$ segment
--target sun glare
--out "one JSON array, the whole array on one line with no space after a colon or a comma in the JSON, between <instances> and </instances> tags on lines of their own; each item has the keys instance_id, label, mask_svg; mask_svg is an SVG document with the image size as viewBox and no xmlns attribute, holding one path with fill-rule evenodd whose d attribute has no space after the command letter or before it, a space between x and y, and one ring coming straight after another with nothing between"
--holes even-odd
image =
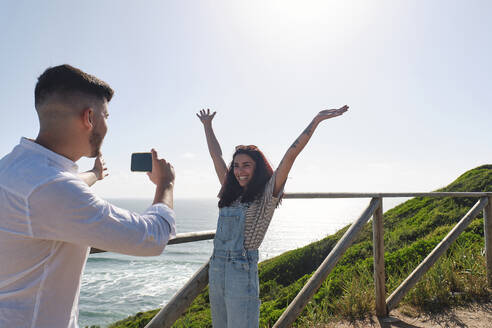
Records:
<instances>
[{"instance_id":1,"label":"sun glare","mask_svg":"<svg viewBox=\"0 0 492 328\"><path fill-rule=\"evenodd\" d=\"M288 48L296 47L296 43L312 40L323 40L332 45L339 42L343 42L343 38L351 38L367 21L372 8L369 4L350 1L294 1L290 0L284 1L276 0L258 2L254 1L238 4L234 14L235 22L244 35L257 44L261 42L272 43L277 43Z\"/></svg>"}]
</instances>

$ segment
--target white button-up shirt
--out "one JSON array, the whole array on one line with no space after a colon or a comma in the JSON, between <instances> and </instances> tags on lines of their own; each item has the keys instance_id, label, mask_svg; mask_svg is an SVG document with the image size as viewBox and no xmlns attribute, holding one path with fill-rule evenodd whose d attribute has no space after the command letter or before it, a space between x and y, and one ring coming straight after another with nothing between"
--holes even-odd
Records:
<instances>
[{"instance_id":1,"label":"white button-up shirt","mask_svg":"<svg viewBox=\"0 0 492 328\"><path fill-rule=\"evenodd\" d=\"M163 204L154 204L142 215L119 208L98 197L77 175L78 167L74 162L23 137L20 144L9 154L0 160L0 327L35 328L78 327L78 304L81 276L91 247L131 255L149 256L161 254L169 239L175 236L174 211Z\"/></svg>"}]
</instances>

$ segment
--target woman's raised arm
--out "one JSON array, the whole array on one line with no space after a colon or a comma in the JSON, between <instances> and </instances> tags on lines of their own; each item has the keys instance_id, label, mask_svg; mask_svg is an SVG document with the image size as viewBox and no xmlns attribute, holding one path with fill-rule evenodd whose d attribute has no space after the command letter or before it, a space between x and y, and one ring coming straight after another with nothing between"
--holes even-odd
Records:
<instances>
[{"instance_id":1,"label":"woman's raised arm","mask_svg":"<svg viewBox=\"0 0 492 328\"><path fill-rule=\"evenodd\" d=\"M341 108L335 109L324 110L318 113L308 126L294 142L290 147L285 154L276 171L276 177L273 195L277 196L285 183L288 175L295 160L298 155L303 149L310 139L314 131L317 127L319 123L327 119L342 115L344 113L348 110L348 106L346 105Z\"/></svg>"},{"instance_id":2,"label":"woman's raised arm","mask_svg":"<svg viewBox=\"0 0 492 328\"><path fill-rule=\"evenodd\" d=\"M197 116L203 124L205 132L208 148L209 152L214 164L215 169L221 185L223 185L225 181L227 173L227 166L222 156L221 148L212 128L212 121L216 113L217 112L210 113L210 109L205 110L203 109L198 113L196 114Z\"/></svg>"}]
</instances>

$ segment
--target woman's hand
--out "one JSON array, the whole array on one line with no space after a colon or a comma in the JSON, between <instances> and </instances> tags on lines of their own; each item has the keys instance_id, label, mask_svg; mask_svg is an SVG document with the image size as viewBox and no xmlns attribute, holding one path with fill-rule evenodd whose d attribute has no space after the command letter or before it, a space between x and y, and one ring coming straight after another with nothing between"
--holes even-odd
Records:
<instances>
[{"instance_id":1,"label":"woman's hand","mask_svg":"<svg viewBox=\"0 0 492 328\"><path fill-rule=\"evenodd\" d=\"M212 121L216 113L217 112L212 112L214 113L210 114L210 109L204 110L206 109L202 109L199 113L196 114L197 116L204 125L207 124L211 124Z\"/></svg>"},{"instance_id":2,"label":"woman's hand","mask_svg":"<svg viewBox=\"0 0 492 328\"><path fill-rule=\"evenodd\" d=\"M276 177L273 195L278 196L284 185L293 164L298 155L303 149L310 139L319 123L327 119L342 115L344 113L348 110L348 106L346 105L337 109L332 109L320 111L301 134L294 142L285 154L276 171Z\"/></svg>"},{"instance_id":3,"label":"woman's hand","mask_svg":"<svg viewBox=\"0 0 492 328\"><path fill-rule=\"evenodd\" d=\"M218 177L221 184L224 184L227 172L227 167L222 157L222 151L219 143L214 133L212 126L212 121L216 113L217 112L210 113L210 109L203 109L198 113L196 114L197 116L203 124L204 129L208 148L210 154L213 161L216 172Z\"/></svg>"},{"instance_id":4,"label":"woman's hand","mask_svg":"<svg viewBox=\"0 0 492 328\"><path fill-rule=\"evenodd\" d=\"M323 110L318 113L314 119L316 123L318 123L327 119L328 119L339 116L343 114L347 111L349 107L345 104L344 106L337 109L333 109Z\"/></svg>"}]
</instances>

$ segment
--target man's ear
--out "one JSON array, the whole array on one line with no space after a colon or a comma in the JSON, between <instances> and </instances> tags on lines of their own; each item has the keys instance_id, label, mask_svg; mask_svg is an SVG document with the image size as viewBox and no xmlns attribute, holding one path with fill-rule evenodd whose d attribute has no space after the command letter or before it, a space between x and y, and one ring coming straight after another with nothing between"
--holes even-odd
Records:
<instances>
[{"instance_id":1,"label":"man's ear","mask_svg":"<svg viewBox=\"0 0 492 328\"><path fill-rule=\"evenodd\" d=\"M82 113L83 124L87 129L92 130L94 125L94 112L92 108L88 107L89 108L84 109Z\"/></svg>"}]
</instances>

